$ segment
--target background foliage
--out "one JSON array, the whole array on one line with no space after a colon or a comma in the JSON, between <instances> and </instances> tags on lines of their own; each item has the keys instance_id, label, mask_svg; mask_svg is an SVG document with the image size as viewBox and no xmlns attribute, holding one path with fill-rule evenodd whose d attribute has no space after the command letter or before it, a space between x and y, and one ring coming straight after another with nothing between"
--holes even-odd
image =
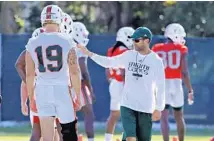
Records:
<instances>
[{"instance_id":1,"label":"background foliage","mask_svg":"<svg viewBox=\"0 0 214 141\"><path fill-rule=\"evenodd\" d=\"M43 7L49 4L56 4L60 6L65 12L72 16L74 21L80 21L84 23L87 27L91 34L98 34L102 33L109 34L107 33L114 34L121 26L131 26L135 28L142 26L146 26L150 28L154 34L163 34L164 29L166 25L173 22L177 22L182 24L186 30L189 36L208 37L212 37L214 34L214 17L213 19L214 11L214 2L211 1L207 2L200 1L195 2L193 1L187 2L189 1L182 2L170 1L148 2L150 1L134 2L130 2L126 1L122 2L115 1L105 2L97 1L95 2L91 1L59 2L6 2L2 1L4 2L0 2L0 33L17 33L32 32L36 28L41 27L40 20L40 14Z\"/></svg>"}]
</instances>

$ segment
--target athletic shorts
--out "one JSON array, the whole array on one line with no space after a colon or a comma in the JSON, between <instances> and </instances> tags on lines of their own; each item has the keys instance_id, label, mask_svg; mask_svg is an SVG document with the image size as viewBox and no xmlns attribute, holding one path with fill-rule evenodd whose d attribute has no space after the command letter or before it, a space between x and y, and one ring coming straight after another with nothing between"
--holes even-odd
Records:
<instances>
[{"instance_id":1,"label":"athletic shorts","mask_svg":"<svg viewBox=\"0 0 214 141\"><path fill-rule=\"evenodd\" d=\"M166 94L165 99L166 97L165 101L166 99L166 105L169 105L174 108L182 107L184 104L184 95L183 90L182 83L181 79L166 79L166 84L165 82L166 91L165 89Z\"/></svg>"},{"instance_id":2,"label":"athletic shorts","mask_svg":"<svg viewBox=\"0 0 214 141\"><path fill-rule=\"evenodd\" d=\"M126 137L136 137L138 141L151 141L152 125L152 114L148 113L139 112L123 106L121 106L121 115L122 123Z\"/></svg>"},{"instance_id":3,"label":"athletic shorts","mask_svg":"<svg viewBox=\"0 0 214 141\"><path fill-rule=\"evenodd\" d=\"M53 116L58 118L60 122L60 123L64 124L69 123L74 121L76 117L76 114L74 110L72 95L71 95L69 87L66 85L37 85L36 84L35 89L36 104L38 112L38 116Z\"/></svg>"},{"instance_id":4,"label":"athletic shorts","mask_svg":"<svg viewBox=\"0 0 214 141\"><path fill-rule=\"evenodd\" d=\"M110 101L110 110L113 111L119 111L120 109L121 100L122 96L123 86L124 88L124 82L120 82L114 79L111 80L113 81L111 81L109 86L110 98L111 98Z\"/></svg>"}]
</instances>

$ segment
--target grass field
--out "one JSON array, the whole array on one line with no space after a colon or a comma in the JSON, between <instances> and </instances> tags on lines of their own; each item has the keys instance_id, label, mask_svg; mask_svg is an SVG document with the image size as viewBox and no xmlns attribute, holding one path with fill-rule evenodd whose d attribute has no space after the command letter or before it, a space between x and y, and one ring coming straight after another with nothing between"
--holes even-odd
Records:
<instances>
[{"instance_id":1,"label":"grass field","mask_svg":"<svg viewBox=\"0 0 214 141\"><path fill-rule=\"evenodd\" d=\"M29 134L11 134L9 135L0 135L0 141L29 141ZM210 141L210 137L205 137L207 136L202 137L192 136L187 136L185 141ZM152 137L152 141L162 141L162 137L159 135L155 135ZM104 141L104 139L103 134L100 134L96 136L95 141ZM116 141L116 138L120 138L120 135L116 135L114 139ZM85 141L86 141L85 137L84 140Z\"/></svg>"},{"instance_id":2,"label":"grass field","mask_svg":"<svg viewBox=\"0 0 214 141\"><path fill-rule=\"evenodd\" d=\"M26 125L28 126L16 127L0 127L0 141L29 141L30 132L31 128L30 125ZM185 141L210 141L210 140L214 133L214 130L208 129L201 129L193 130L195 129L189 130L188 128L187 133L187 135ZM97 129L96 127L96 136L95 141L104 141L104 129ZM162 141L162 138L159 131L154 131L153 134L152 141ZM117 138L121 139L121 131L117 131L122 129L117 129L116 135L114 136L114 140L116 141ZM171 141L172 139L172 137L176 135L176 132L172 132ZM85 133L84 132L82 128L80 128L80 133L82 133ZM86 138L85 139L84 137L84 141L87 141ZM84 136L85 137L85 135L83 134Z\"/></svg>"}]
</instances>

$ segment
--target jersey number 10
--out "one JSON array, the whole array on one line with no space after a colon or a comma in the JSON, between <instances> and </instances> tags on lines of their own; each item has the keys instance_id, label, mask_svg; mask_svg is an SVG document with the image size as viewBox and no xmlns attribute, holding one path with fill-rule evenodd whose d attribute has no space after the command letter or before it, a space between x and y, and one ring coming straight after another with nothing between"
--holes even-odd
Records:
<instances>
[{"instance_id":1,"label":"jersey number 10","mask_svg":"<svg viewBox=\"0 0 214 141\"><path fill-rule=\"evenodd\" d=\"M38 65L39 72L46 72L47 70L47 69L52 72L57 72L61 70L63 62L62 57L62 48L58 45L52 45L54 46L50 46L46 48L45 53L44 55L42 51L42 46L37 47L35 50L35 51L37 55L38 63L39 67ZM55 66L52 64L48 64L45 66L44 62L44 58L49 61L51 62L55 62L58 64ZM53 51L57 52L56 53L56 55L53 55Z\"/></svg>"},{"instance_id":2,"label":"jersey number 10","mask_svg":"<svg viewBox=\"0 0 214 141\"><path fill-rule=\"evenodd\" d=\"M163 60L163 61L165 68L168 67L171 69L176 69L180 67L181 54L179 50L173 50L168 52L160 51L156 52Z\"/></svg>"}]
</instances>

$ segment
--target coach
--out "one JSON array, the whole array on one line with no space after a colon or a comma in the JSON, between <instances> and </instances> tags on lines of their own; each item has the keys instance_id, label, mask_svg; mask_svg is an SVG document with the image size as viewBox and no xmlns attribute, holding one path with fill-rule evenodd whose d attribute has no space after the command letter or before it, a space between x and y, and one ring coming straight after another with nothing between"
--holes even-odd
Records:
<instances>
[{"instance_id":1,"label":"coach","mask_svg":"<svg viewBox=\"0 0 214 141\"><path fill-rule=\"evenodd\" d=\"M150 50L149 46L152 39L152 32L148 28L144 27L140 27L135 30L134 34L129 38L133 39L135 50L129 50L122 54L115 57L106 57L98 55L89 51L84 47L80 45L78 47L94 61L98 64L106 68L121 68L125 69L125 81L124 88L122 93L121 110L121 114L122 122L126 136L126 141L137 141L135 140L144 141L151 141L152 120L155 121L159 120L161 116L161 112L164 108L165 104L165 81L164 66L162 61L157 54Z\"/></svg>"}]
</instances>

